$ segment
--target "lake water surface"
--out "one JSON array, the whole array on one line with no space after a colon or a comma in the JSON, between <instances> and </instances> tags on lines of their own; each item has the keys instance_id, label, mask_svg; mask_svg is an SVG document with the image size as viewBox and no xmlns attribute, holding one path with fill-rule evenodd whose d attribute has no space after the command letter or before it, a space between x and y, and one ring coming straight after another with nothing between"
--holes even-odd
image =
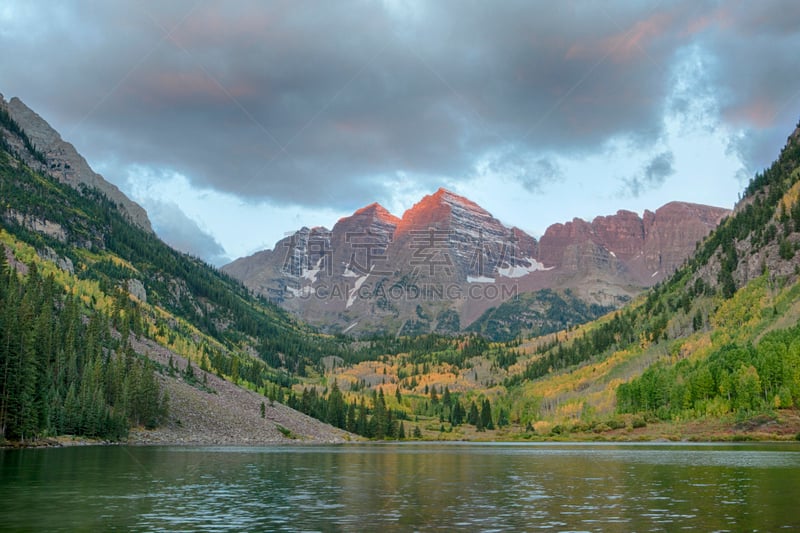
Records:
<instances>
[{"instance_id":1,"label":"lake water surface","mask_svg":"<svg viewBox=\"0 0 800 533\"><path fill-rule=\"evenodd\" d=\"M122 446L11 450L0 451L0 528L9 530L162 531L461 531L759 531L800 530L800 446L789 444L751 445L469 444L428 444L410 443L307 447L231 448L126 447Z\"/></svg>"}]
</instances>

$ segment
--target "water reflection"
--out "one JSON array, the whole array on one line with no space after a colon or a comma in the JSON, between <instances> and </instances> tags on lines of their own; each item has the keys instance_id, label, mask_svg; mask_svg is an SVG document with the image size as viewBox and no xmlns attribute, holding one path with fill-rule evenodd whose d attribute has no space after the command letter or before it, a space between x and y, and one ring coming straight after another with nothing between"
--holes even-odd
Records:
<instances>
[{"instance_id":1,"label":"water reflection","mask_svg":"<svg viewBox=\"0 0 800 533\"><path fill-rule=\"evenodd\" d=\"M0 451L0 515L9 529L176 531L400 531L417 530L524 531L547 530L618 531L643 530L774 530L800 527L795 509L800 493L800 448L791 446L423 445L419 444L284 448L88 448Z\"/></svg>"}]
</instances>

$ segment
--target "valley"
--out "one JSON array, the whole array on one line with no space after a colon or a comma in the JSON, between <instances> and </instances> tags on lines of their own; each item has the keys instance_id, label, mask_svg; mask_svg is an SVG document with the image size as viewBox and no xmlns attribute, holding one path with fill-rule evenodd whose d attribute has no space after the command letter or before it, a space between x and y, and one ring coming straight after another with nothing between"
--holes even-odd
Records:
<instances>
[{"instance_id":1,"label":"valley","mask_svg":"<svg viewBox=\"0 0 800 533\"><path fill-rule=\"evenodd\" d=\"M0 531L430 532L611 531L800 531L800 54L800 2L785 0L758 2L478 2L401 0L112 2L2 0L0 15Z\"/></svg>"},{"instance_id":2,"label":"valley","mask_svg":"<svg viewBox=\"0 0 800 533\"><path fill-rule=\"evenodd\" d=\"M331 443L370 439L478 440L688 440L793 439L798 431L800 303L796 252L800 244L800 133L795 130L774 166L754 178L734 211L674 201L642 217L630 212L552 225L538 241L516 228L508 228L476 204L443 188L422 200L399 219L375 203L338 222L333 229L305 228L269 249L217 270L162 243L138 208L102 193L103 181L45 122L17 100L3 105L2 232L4 281L3 436L13 441L46 441L62 433L137 443L218 444ZM125 360L158 385L157 397L165 409L146 421L131 406L133 385L112 381ZM91 348L53 349L70 330L57 324L66 308L73 323L97 324ZM473 289L515 289L507 299L449 300L443 286L463 295ZM36 315L25 314L26 291L36 295ZM345 286L338 298L320 297L322 287ZM431 297L418 302L406 296L427 291ZM31 337L15 337L16 328L30 328Z\"/></svg>"}]
</instances>

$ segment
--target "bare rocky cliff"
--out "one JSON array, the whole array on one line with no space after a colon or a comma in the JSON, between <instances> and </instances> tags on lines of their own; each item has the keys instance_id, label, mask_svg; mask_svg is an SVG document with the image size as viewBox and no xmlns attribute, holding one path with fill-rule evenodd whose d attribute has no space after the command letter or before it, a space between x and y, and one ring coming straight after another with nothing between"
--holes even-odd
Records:
<instances>
[{"instance_id":1,"label":"bare rocky cliff","mask_svg":"<svg viewBox=\"0 0 800 533\"><path fill-rule=\"evenodd\" d=\"M614 215L596 217L591 223L578 218L564 224L554 224L547 229L539 244L539 261L568 271L582 271L592 269L604 269L625 270L632 280L644 286L651 285L666 278L685 261L695 249L696 243L710 233L730 211L722 208L682 202L671 202L652 212L647 210L642 217L630 211L620 210Z\"/></svg>"},{"instance_id":2,"label":"bare rocky cliff","mask_svg":"<svg viewBox=\"0 0 800 533\"><path fill-rule=\"evenodd\" d=\"M152 232L151 224L145 210L129 198L113 184L107 181L99 174L93 171L84 158L80 155L72 144L63 140L58 132L54 129L40 116L28 107L19 98L13 97L7 103L0 94L0 106L4 107L25 133L36 148L45 158L45 164L30 157L25 157L24 150L17 150L31 167L44 172L58 180L78 189L81 184L98 189L119 206L133 223L146 230ZM9 139L13 146L15 140Z\"/></svg>"},{"instance_id":3,"label":"bare rocky cliff","mask_svg":"<svg viewBox=\"0 0 800 533\"><path fill-rule=\"evenodd\" d=\"M722 219L730 214L730 210L680 202L670 202L655 212L645 211L643 221L645 236L644 254L647 269L662 272L663 277L678 268L695 249L695 244L706 236L719 224Z\"/></svg>"},{"instance_id":4,"label":"bare rocky cliff","mask_svg":"<svg viewBox=\"0 0 800 533\"><path fill-rule=\"evenodd\" d=\"M329 331L405 333L444 332L462 329L486 310L517 294L545 289L570 289L586 302L617 306L670 274L694 251L696 242L704 238L729 211L724 209L675 201L643 216L626 210L588 222L580 219L550 226L539 241L519 229L507 227L475 203L442 188L421 200L399 218L374 203L339 221L331 231L324 228L302 229L273 248L233 262L222 270L306 320Z\"/></svg>"}]
</instances>

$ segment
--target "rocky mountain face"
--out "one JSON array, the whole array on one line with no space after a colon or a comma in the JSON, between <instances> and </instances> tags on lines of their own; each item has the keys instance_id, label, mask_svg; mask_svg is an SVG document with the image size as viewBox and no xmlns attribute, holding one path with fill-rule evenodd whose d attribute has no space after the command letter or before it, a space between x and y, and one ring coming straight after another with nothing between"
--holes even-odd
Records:
<instances>
[{"instance_id":1,"label":"rocky mountain face","mask_svg":"<svg viewBox=\"0 0 800 533\"><path fill-rule=\"evenodd\" d=\"M597 217L590 223L577 218L565 224L554 224L547 229L539 244L539 259L544 263L569 271L600 269L625 270L634 282L647 286L665 278L681 265L694 250L696 243L704 238L730 211L725 209L681 202L671 202L652 212L647 209L642 217L631 211L620 210L614 215Z\"/></svg>"},{"instance_id":2,"label":"rocky mountain face","mask_svg":"<svg viewBox=\"0 0 800 533\"><path fill-rule=\"evenodd\" d=\"M333 228L304 228L276 244L275 248L236 260L222 270L306 320L329 331L343 331L355 334L381 331L389 333L457 332L487 311L520 294L547 289L566 289L586 303L615 307L669 275L694 251L696 242L704 237L730 212L724 209L675 201L642 216L626 210L588 222L578 219L549 227L539 241L517 228L509 228L474 202L443 189L425 197L398 218L376 203L338 221Z\"/></svg>"},{"instance_id":3,"label":"rocky mountain face","mask_svg":"<svg viewBox=\"0 0 800 533\"><path fill-rule=\"evenodd\" d=\"M131 221L142 229L152 232L151 225L145 209L130 199L114 185L105 180L101 175L93 171L84 158L80 155L72 144L63 140L58 132L50 126L48 122L28 107L18 97L13 97L7 103L0 94L0 105L22 129L38 152L44 156L44 161L38 160L20 146L20 139L12 135L5 136L7 141L32 169L41 171L70 186L77 189L82 185L97 189L118 205Z\"/></svg>"},{"instance_id":4,"label":"rocky mountain face","mask_svg":"<svg viewBox=\"0 0 800 533\"><path fill-rule=\"evenodd\" d=\"M754 177L737 204L731 217L707 240L694 259L697 266L693 281L699 281L711 287L722 287L723 294L730 296L738 289L747 286L750 281L768 273L771 282L785 286L800 280L800 212L800 123L788 138L779 158L768 168Z\"/></svg>"}]
</instances>

